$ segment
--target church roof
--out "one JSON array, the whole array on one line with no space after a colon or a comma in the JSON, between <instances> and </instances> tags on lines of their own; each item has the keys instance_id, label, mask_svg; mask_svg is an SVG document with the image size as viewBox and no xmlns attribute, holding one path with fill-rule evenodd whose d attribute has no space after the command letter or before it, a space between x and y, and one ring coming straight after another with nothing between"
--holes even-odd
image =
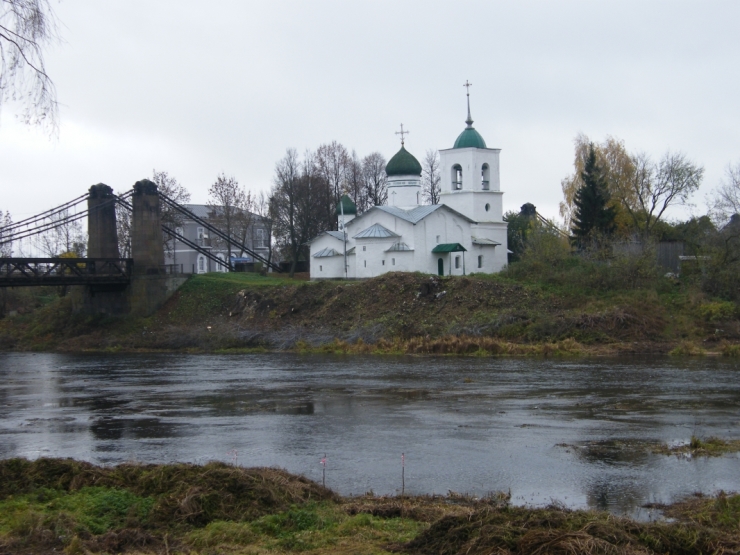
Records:
<instances>
[{"instance_id":1,"label":"church roof","mask_svg":"<svg viewBox=\"0 0 740 555\"><path fill-rule=\"evenodd\" d=\"M343 232L339 231L326 231L325 233L341 241L345 240L344 239L344 235Z\"/></svg>"},{"instance_id":2,"label":"church roof","mask_svg":"<svg viewBox=\"0 0 740 555\"><path fill-rule=\"evenodd\" d=\"M483 149L487 148L486 144L482 136L477 132L473 126L473 121L471 116L470 107L469 86L466 82L466 87L468 87L467 100L467 104L468 112L466 122L467 126L455 141L453 149L466 148L479 148Z\"/></svg>"},{"instance_id":3,"label":"church roof","mask_svg":"<svg viewBox=\"0 0 740 555\"><path fill-rule=\"evenodd\" d=\"M377 206L372 209L378 209L411 223L416 224L423 219L434 212L441 209L445 209L463 218L472 223L477 223L468 217L443 204L436 205L423 205L408 209L391 206Z\"/></svg>"},{"instance_id":4,"label":"church roof","mask_svg":"<svg viewBox=\"0 0 740 555\"><path fill-rule=\"evenodd\" d=\"M380 224L377 223L356 234L353 238L382 238L399 237L399 235L389 230Z\"/></svg>"},{"instance_id":5,"label":"church roof","mask_svg":"<svg viewBox=\"0 0 740 555\"><path fill-rule=\"evenodd\" d=\"M349 196L345 194L340 199L336 206L336 215L338 216L342 214L347 215L357 215L357 209L356 205Z\"/></svg>"},{"instance_id":6,"label":"church roof","mask_svg":"<svg viewBox=\"0 0 740 555\"><path fill-rule=\"evenodd\" d=\"M474 245L485 246L500 246L501 244L502 243L486 238L482 238L472 237L472 242Z\"/></svg>"},{"instance_id":7,"label":"church roof","mask_svg":"<svg viewBox=\"0 0 740 555\"><path fill-rule=\"evenodd\" d=\"M342 254L338 252L335 249L327 247L318 252L313 255L316 258L336 256L338 256Z\"/></svg>"},{"instance_id":8,"label":"church roof","mask_svg":"<svg viewBox=\"0 0 740 555\"><path fill-rule=\"evenodd\" d=\"M402 242L397 242L399 243L394 243L391 247L386 250L386 252L395 252L408 251L412 251L413 249L409 247L406 243Z\"/></svg>"},{"instance_id":9,"label":"church roof","mask_svg":"<svg viewBox=\"0 0 740 555\"><path fill-rule=\"evenodd\" d=\"M458 137L455 142L453 147L454 149L469 148L471 147L484 149L487 148L486 144L483 138L470 124Z\"/></svg>"},{"instance_id":10,"label":"church roof","mask_svg":"<svg viewBox=\"0 0 740 555\"><path fill-rule=\"evenodd\" d=\"M462 252L466 252L467 248L466 250L460 243L442 243L444 244L439 244L432 249L431 253L439 253Z\"/></svg>"},{"instance_id":11,"label":"church roof","mask_svg":"<svg viewBox=\"0 0 740 555\"><path fill-rule=\"evenodd\" d=\"M420 176L422 172L422 167L418 160L402 146L401 149L391 158L387 164L385 169L387 176L410 175L415 175Z\"/></svg>"}]
</instances>

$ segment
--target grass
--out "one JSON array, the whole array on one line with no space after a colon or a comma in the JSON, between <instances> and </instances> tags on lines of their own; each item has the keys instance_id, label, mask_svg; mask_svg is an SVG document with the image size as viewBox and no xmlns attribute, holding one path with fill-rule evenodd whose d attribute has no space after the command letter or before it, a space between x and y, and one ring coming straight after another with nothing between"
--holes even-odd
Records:
<instances>
[{"instance_id":1,"label":"grass","mask_svg":"<svg viewBox=\"0 0 740 555\"><path fill-rule=\"evenodd\" d=\"M349 554L426 553L465 554L609 553L620 554L651 553L731 553L740 545L740 496L694 497L661 509L677 521L670 523L638 523L601 512L571 511L555 506L539 509L511 507L507 493L479 499L453 494L447 496L355 497L343 498L305 479L274 469L245 469L217 463L203 465L122 465L104 468L72 460L44 459L33 461L11 459L0 461L0 553L60 552L89 555L125 552L135 554L257 554L272 553Z\"/></svg>"},{"instance_id":2,"label":"grass","mask_svg":"<svg viewBox=\"0 0 740 555\"><path fill-rule=\"evenodd\" d=\"M672 446L665 444L655 447L652 451L658 454L675 455L689 455L693 457L715 457L724 455L730 453L740 452L740 440L727 440L716 437L710 437L703 439L696 436L692 436L689 443L680 445Z\"/></svg>"},{"instance_id":3,"label":"grass","mask_svg":"<svg viewBox=\"0 0 740 555\"><path fill-rule=\"evenodd\" d=\"M0 320L0 348L22 350L98 351L102 352L151 351L213 352L239 354L277 350L336 353L439 354L475 356L567 356L655 352L684 356L704 354L704 349L734 357L740 356L740 322L735 303L711 299L695 288L656 276L633 281L631 271L621 270L616 279L609 272L615 268L568 259L553 269L527 270L526 264L499 274L443 278L415 273L391 273L361 282L328 281L313 282L281 276L237 273L193 275L157 313L147 318L114 318L90 317L73 313L73 293L28 313Z\"/></svg>"}]
</instances>

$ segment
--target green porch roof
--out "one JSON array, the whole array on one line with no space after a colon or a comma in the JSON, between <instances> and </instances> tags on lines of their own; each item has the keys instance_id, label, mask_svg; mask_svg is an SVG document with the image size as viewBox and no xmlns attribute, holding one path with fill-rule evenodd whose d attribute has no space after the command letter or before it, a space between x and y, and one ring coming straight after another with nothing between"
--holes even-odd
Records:
<instances>
[{"instance_id":1,"label":"green porch roof","mask_svg":"<svg viewBox=\"0 0 740 555\"><path fill-rule=\"evenodd\" d=\"M440 244L434 247L431 252L434 253L441 253L460 252L464 252L467 250L459 243L450 243L446 244Z\"/></svg>"}]
</instances>

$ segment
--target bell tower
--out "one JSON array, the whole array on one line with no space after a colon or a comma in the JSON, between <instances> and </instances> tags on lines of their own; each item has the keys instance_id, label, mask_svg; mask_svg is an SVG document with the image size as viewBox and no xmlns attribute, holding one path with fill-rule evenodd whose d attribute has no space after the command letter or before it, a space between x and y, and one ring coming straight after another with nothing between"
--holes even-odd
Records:
<instances>
[{"instance_id":1,"label":"bell tower","mask_svg":"<svg viewBox=\"0 0 740 555\"><path fill-rule=\"evenodd\" d=\"M466 81L465 86L467 90L467 112L466 127L457 138L452 149L440 149L440 202L480 223L489 222L503 222L502 195L500 188L499 157L500 149L488 148L484 139L473 126L473 121L471 117L469 87L473 85Z\"/></svg>"}]
</instances>

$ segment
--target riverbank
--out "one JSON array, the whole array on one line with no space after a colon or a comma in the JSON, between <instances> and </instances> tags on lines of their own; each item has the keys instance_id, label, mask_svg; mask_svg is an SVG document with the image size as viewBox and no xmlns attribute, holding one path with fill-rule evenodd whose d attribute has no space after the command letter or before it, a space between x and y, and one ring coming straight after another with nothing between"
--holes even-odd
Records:
<instances>
[{"instance_id":1,"label":"riverbank","mask_svg":"<svg viewBox=\"0 0 740 555\"><path fill-rule=\"evenodd\" d=\"M444 277L392 272L370 280L358 282L309 282L298 279L248 274L211 274L192 276L158 312L149 318L87 316L74 313L74 291L62 298L39 294L30 307L0 319L0 349L47 351L153 351L224 352L281 351L351 353L568 356L637 353L716 354L731 356L740 355L740 323L735 303L713 299L674 279L662 278L646 287L595 289L519 279L503 274Z\"/></svg>"},{"instance_id":2,"label":"riverbank","mask_svg":"<svg viewBox=\"0 0 740 555\"><path fill-rule=\"evenodd\" d=\"M68 459L0 460L0 554L39 553L93 554L112 553L154 554L291 553L326 554L330 553L485 554L585 553L643 554L662 553L737 553L740 546L740 496L720 494L713 497L693 497L669 506L656 507L671 521L639 522L596 511L571 511L555 505L544 508L512 507L506 494L494 494L482 499L453 494L441 497L373 496L343 497L303 477L272 468L244 468L222 463L153 465L125 464L113 467L101 467Z\"/></svg>"}]
</instances>

